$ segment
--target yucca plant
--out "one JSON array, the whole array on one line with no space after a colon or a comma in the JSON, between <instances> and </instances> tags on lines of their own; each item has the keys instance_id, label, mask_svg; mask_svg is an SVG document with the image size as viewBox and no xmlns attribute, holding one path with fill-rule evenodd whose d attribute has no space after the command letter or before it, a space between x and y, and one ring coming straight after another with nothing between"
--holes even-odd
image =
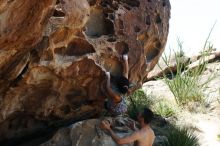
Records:
<instances>
[{"instance_id":1,"label":"yucca plant","mask_svg":"<svg viewBox=\"0 0 220 146\"><path fill-rule=\"evenodd\" d=\"M169 144L169 146L199 146L199 139L195 136L193 131L187 128L181 128L174 126L170 126L166 132L165 135L167 137Z\"/></svg>"},{"instance_id":2,"label":"yucca plant","mask_svg":"<svg viewBox=\"0 0 220 146\"><path fill-rule=\"evenodd\" d=\"M195 71L190 71L186 69L187 64L182 63L181 56L180 58L176 52L174 52L176 64L176 71L175 73L171 70L170 69L171 79L167 78L164 74L164 80L173 94L177 103L183 105L191 101L201 101L203 98L203 93L201 89L202 89L199 85L199 76L203 71L205 67L198 67L193 70ZM165 55L163 58L164 61L169 68L169 66L167 56ZM181 51L182 49L182 45L179 41L179 45Z\"/></svg>"},{"instance_id":3,"label":"yucca plant","mask_svg":"<svg viewBox=\"0 0 220 146\"><path fill-rule=\"evenodd\" d=\"M200 76L205 70L208 63L207 58L208 55L210 55L211 47L213 47L209 42L208 44L208 40L210 36L211 32L210 32L204 46L204 48L200 55L200 58L197 63L198 63L197 66L187 66L190 64L187 64L183 63L184 53L182 53L183 48L182 44L183 43L178 40L178 47L179 51L182 55L178 55L181 54L174 51L173 50L176 63L176 70L175 74L170 68L170 71L171 79L169 78L164 74L164 80L173 94L177 103L180 105L185 105L189 103L190 102L194 102L194 101L202 103L204 103L204 96L205 98L204 92L209 82L215 78L216 77L215 75L211 75L205 82L201 83L200 80ZM169 69L169 63L170 57L171 55L167 56L166 53L162 58L165 63ZM206 50L207 46L208 45L208 51ZM210 30L212 31L214 27L215 26Z\"/></svg>"}]
</instances>

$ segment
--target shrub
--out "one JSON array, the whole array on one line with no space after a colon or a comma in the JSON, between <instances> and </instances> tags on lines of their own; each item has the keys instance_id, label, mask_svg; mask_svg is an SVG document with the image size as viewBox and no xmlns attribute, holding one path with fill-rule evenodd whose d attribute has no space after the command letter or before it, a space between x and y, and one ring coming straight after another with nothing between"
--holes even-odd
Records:
<instances>
[{"instance_id":1,"label":"shrub","mask_svg":"<svg viewBox=\"0 0 220 146\"><path fill-rule=\"evenodd\" d=\"M165 82L169 87L171 91L174 95L177 103L180 104L184 105L188 103L188 102L195 101L204 103L204 91L207 85L216 75L211 76L205 82L201 84L199 81L200 81L199 75L200 75L205 71L207 63L207 58L214 49L213 50L213 46L209 41L209 39L213 30L215 26L216 22L215 22L208 35L204 44L203 50L200 53L200 58L197 67L194 67L188 68L188 66L181 62L181 60L185 53L183 51L182 42L180 42L178 38L177 42L178 42L179 53L174 52L176 64L176 73L172 72L170 69L170 73L172 77L172 81L164 75L165 79ZM164 60L165 64L169 67L169 58L165 54L165 56L161 58Z\"/></svg>"},{"instance_id":2,"label":"shrub","mask_svg":"<svg viewBox=\"0 0 220 146\"><path fill-rule=\"evenodd\" d=\"M142 111L144 107L150 107L153 103L152 97L146 95L144 91L140 89L136 91L131 95L127 98L128 110L128 114L131 118L136 119L136 117L139 111Z\"/></svg>"},{"instance_id":3,"label":"shrub","mask_svg":"<svg viewBox=\"0 0 220 146\"><path fill-rule=\"evenodd\" d=\"M177 103L181 105L184 105L192 101L202 101L204 97L204 95L202 89L203 89L202 86L199 85L198 80L197 78L191 78L190 76L186 75L182 76L179 74L177 74L175 78L171 80L166 78L165 81L169 88L173 94Z\"/></svg>"},{"instance_id":4,"label":"shrub","mask_svg":"<svg viewBox=\"0 0 220 146\"><path fill-rule=\"evenodd\" d=\"M201 83L200 82L200 76L205 70L208 62L205 60L207 55L207 50L206 53L200 53L202 54L199 61L197 66L193 68L188 68L187 64L182 63L182 57L178 57L180 56L174 51L175 58L176 64L176 70L175 74L171 69L170 71L171 77L172 75L171 79L169 78L164 74L164 80L173 94L177 103L181 105L184 105L190 102L194 101L204 103L204 91L208 83L213 79L214 79L215 75L210 76L205 82ZM169 59L165 54L162 58L167 66L168 68L169 66ZM180 41L178 41L178 46L181 51L182 49L182 45Z\"/></svg>"},{"instance_id":5,"label":"shrub","mask_svg":"<svg viewBox=\"0 0 220 146\"><path fill-rule=\"evenodd\" d=\"M194 135L192 130L191 130L187 128L181 128L174 126L170 126L166 132L165 135L167 137L169 144L169 146L199 146L199 144L197 136Z\"/></svg>"},{"instance_id":6,"label":"shrub","mask_svg":"<svg viewBox=\"0 0 220 146\"><path fill-rule=\"evenodd\" d=\"M167 103L169 102L165 100L162 100L158 102L152 107L154 112L159 115L165 118L171 117L171 116L175 115L175 111L173 107L172 108L171 104Z\"/></svg>"}]
</instances>

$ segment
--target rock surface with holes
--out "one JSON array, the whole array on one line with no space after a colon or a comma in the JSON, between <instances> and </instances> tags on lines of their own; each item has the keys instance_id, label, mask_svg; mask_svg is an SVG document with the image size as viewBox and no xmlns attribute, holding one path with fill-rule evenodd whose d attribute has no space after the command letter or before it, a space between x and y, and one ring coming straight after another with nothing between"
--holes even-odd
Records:
<instances>
[{"instance_id":1,"label":"rock surface with holes","mask_svg":"<svg viewBox=\"0 0 220 146\"><path fill-rule=\"evenodd\" d=\"M44 131L49 127L55 127L69 121L76 121L98 116L102 111L105 98L105 88L106 80L105 71L110 71L112 75L122 75L123 69L121 55L128 51L129 71L129 81L135 85L134 89L139 88L147 77L148 72L154 67L164 49L166 42L168 33L170 13L170 4L168 0L74 0L15 0L11 1L5 0L1 0L0 3L0 141L11 139L18 139L25 136Z\"/></svg>"}]
</instances>

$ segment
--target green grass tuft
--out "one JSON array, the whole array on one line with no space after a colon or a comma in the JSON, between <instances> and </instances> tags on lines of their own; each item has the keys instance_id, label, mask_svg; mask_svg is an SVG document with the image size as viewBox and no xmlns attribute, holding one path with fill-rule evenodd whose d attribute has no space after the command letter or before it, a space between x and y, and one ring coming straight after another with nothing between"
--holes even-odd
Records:
<instances>
[{"instance_id":1,"label":"green grass tuft","mask_svg":"<svg viewBox=\"0 0 220 146\"><path fill-rule=\"evenodd\" d=\"M176 64L176 70L175 74L171 69L170 72L172 78L171 80L165 75L164 74L165 82L169 87L171 91L175 97L176 102L180 105L184 105L190 102L194 101L204 103L205 99L204 90L206 89L207 85L210 81L216 77L216 75L211 75L206 81L201 84L199 75L201 75L205 70L208 63L207 60L207 56L209 56L213 50L213 46L209 41L210 36L215 26L216 22L215 22L208 35L204 44L203 50L200 53L200 58L197 67L188 68L187 64L183 63L184 56L185 54L183 51L183 43L178 40L178 48L179 52L174 52ZM169 69L169 66L170 54L168 58L165 54L162 58L167 66Z\"/></svg>"},{"instance_id":2,"label":"green grass tuft","mask_svg":"<svg viewBox=\"0 0 220 146\"><path fill-rule=\"evenodd\" d=\"M200 80L201 80L200 76L205 70L208 63L205 59L206 59L207 53L201 53L200 59L198 63L198 66L193 68L188 68L187 64L183 63L184 57L179 55L174 51L176 66L176 72L171 71L170 69L171 79L169 78L164 74L164 80L173 94L178 105L186 105L190 102L197 102L204 103L205 99L204 91L206 88L208 83L215 78L215 75L211 75L205 82L201 83ZM162 58L167 66L168 68L169 66L170 55L169 57L165 55ZM180 41L178 42L179 49L182 50L182 45Z\"/></svg>"},{"instance_id":3,"label":"green grass tuft","mask_svg":"<svg viewBox=\"0 0 220 146\"><path fill-rule=\"evenodd\" d=\"M153 108L152 106L154 112L159 115L165 118L168 118L175 115L175 110L169 102L165 100L162 100L154 104Z\"/></svg>"}]
</instances>

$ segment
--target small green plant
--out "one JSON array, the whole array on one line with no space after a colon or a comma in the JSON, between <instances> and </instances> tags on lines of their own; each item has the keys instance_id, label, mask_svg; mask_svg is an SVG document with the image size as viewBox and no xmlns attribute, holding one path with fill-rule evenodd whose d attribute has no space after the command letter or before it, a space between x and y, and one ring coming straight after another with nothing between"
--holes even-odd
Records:
<instances>
[{"instance_id":1,"label":"small green plant","mask_svg":"<svg viewBox=\"0 0 220 146\"><path fill-rule=\"evenodd\" d=\"M169 144L169 146L199 146L199 144L197 136L194 135L192 130L191 130L187 128L181 128L174 126L170 126L165 134L166 138L167 137Z\"/></svg>"},{"instance_id":2,"label":"small green plant","mask_svg":"<svg viewBox=\"0 0 220 146\"><path fill-rule=\"evenodd\" d=\"M200 80L200 76L205 70L208 63L208 57L212 51L213 50L213 46L209 41L210 36L212 31L213 31L215 25L215 23L211 29L211 30L206 39L202 52L200 52L199 60L198 60L192 64L187 64L183 61L184 55L182 41L181 43L179 39L177 40L178 44L179 52L177 53L174 51L175 60L176 64L176 71L171 70L170 65L169 67L170 54L167 58L166 53L162 58L170 71L171 77L171 79L169 78L164 74L164 78L165 82L168 86L175 97L176 102L181 105L185 105L189 103L190 102L197 102L204 103L205 99L204 90L206 89L207 85L210 81L216 77L215 75L211 75L205 82L201 83Z\"/></svg>"},{"instance_id":3,"label":"small green plant","mask_svg":"<svg viewBox=\"0 0 220 146\"><path fill-rule=\"evenodd\" d=\"M173 107L172 108L171 104L167 103L169 102L165 100L162 100L158 102L152 107L154 112L159 115L165 118L171 117L171 116L175 115L175 111Z\"/></svg>"},{"instance_id":4,"label":"small green plant","mask_svg":"<svg viewBox=\"0 0 220 146\"><path fill-rule=\"evenodd\" d=\"M176 70L175 74L171 69L170 71L171 77L172 75L171 79L167 78L165 74L164 77L165 77L164 80L166 84L167 84L174 96L177 103L183 105L191 101L201 101L203 97L203 94L201 90L202 88L198 85L199 81L199 75L202 71L198 68L194 71L193 72L187 71L185 64L183 64L180 57L179 58L175 52L174 52L176 64ZM163 58L164 61L169 67L167 58L166 54ZM182 44L179 44L179 47L182 47ZM185 72L183 75L182 72Z\"/></svg>"},{"instance_id":5,"label":"small green plant","mask_svg":"<svg viewBox=\"0 0 220 146\"><path fill-rule=\"evenodd\" d=\"M174 50L174 54L176 65L176 69L175 73L174 71L170 69L169 64L170 56L167 57L165 54L162 58L170 71L171 77L171 79L169 78L164 74L164 80L173 94L177 103L180 105L186 105L190 102L197 102L204 103L204 97L205 99L204 91L206 88L208 83L213 79L214 79L215 75L211 75L206 81L202 83L200 82L201 80L200 76L205 70L208 63L206 56L207 56L208 52L206 51L205 53L201 53L200 59L195 63L197 63L196 65L192 64L191 65L187 64L183 61L183 56L178 55ZM178 45L180 52L184 49L182 49L182 44L183 43L178 40Z\"/></svg>"},{"instance_id":6,"label":"small green plant","mask_svg":"<svg viewBox=\"0 0 220 146\"><path fill-rule=\"evenodd\" d=\"M151 97L146 95L144 91L140 89L136 91L131 95L127 98L128 110L128 114L131 118L136 119L136 117L139 111L140 111L145 107L150 107L153 103L153 101Z\"/></svg>"}]
</instances>

